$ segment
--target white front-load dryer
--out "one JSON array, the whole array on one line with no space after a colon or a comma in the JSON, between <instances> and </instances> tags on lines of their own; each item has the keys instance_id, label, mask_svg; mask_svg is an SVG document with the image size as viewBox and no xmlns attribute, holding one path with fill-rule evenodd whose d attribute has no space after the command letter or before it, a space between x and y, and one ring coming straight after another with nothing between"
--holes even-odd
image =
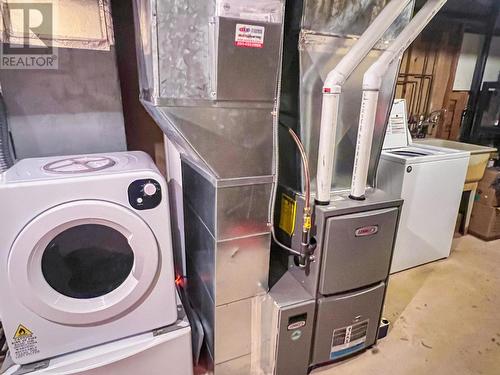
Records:
<instances>
[{"instance_id":1,"label":"white front-load dryer","mask_svg":"<svg viewBox=\"0 0 500 375\"><path fill-rule=\"evenodd\" d=\"M22 160L0 177L0 315L7 337L11 356L15 363L26 364L141 333L172 324L177 318L175 283L172 255L167 187L163 178L149 156L139 151L107 154L29 159Z\"/></svg>"}]
</instances>

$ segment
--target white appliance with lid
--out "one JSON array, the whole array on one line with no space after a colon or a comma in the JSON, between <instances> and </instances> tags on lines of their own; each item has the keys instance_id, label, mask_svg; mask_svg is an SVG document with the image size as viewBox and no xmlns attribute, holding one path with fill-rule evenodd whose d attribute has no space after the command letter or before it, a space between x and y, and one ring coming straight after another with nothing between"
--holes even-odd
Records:
<instances>
[{"instance_id":1,"label":"white appliance with lid","mask_svg":"<svg viewBox=\"0 0 500 375\"><path fill-rule=\"evenodd\" d=\"M377 187L389 193L399 195L404 200L391 268L392 273L444 258L449 256L470 154L467 152L413 143L408 131L406 115L406 105L404 100L396 100L392 109L377 174Z\"/></svg>"},{"instance_id":2,"label":"white appliance with lid","mask_svg":"<svg viewBox=\"0 0 500 375\"><path fill-rule=\"evenodd\" d=\"M0 232L0 312L12 359L17 364L30 363L142 333L173 324L178 319L171 242L167 187L163 178L148 155L140 152L24 159L0 176L0 194L2 221Z\"/></svg>"}]
</instances>

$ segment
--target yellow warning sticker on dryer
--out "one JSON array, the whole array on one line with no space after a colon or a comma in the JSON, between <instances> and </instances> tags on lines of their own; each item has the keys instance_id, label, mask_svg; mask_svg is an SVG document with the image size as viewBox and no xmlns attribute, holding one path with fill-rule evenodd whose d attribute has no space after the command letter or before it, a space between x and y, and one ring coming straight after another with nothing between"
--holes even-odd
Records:
<instances>
[{"instance_id":1,"label":"yellow warning sticker on dryer","mask_svg":"<svg viewBox=\"0 0 500 375\"><path fill-rule=\"evenodd\" d=\"M34 333L23 324L19 324L15 332L11 341L10 350L12 356L16 359L20 359L26 357L32 356L38 354L40 351L38 347L38 340Z\"/></svg>"},{"instance_id":2,"label":"yellow warning sticker on dryer","mask_svg":"<svg viewBox=\"0 0 500 375\"><path fill-rule=\"evenodd\" d=\"M290 236L292 236L295 228L295 224L296 210L297 205L296 201L292 198L285 194L282 194L281 201L281 206L280 217L279 228L285 232Z\"/></svg>"},{"instance_id":3,"label":"yellow warning sticker on dryer","mask_svg":"<svg viewBox=\"0 0 500 375\"><path fill-rule=\"evenodd\" d=\"M27 336L32 336L33 334L30 330L23 325L21 324L20 323L14 335L14 339Z\"/></svg>"}]
</instances>

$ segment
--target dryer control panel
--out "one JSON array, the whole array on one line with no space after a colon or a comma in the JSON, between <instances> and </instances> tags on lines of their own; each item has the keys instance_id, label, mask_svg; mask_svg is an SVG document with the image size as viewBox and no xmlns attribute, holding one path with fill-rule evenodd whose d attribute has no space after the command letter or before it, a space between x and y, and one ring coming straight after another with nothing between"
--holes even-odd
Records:
<instances>
[{"instance_id":1,"label":"dryer control panel","mask_svg":"<svg viewBox=\"0 0 500 375\"><path fill-rule=\"evenodd\" d=\"M134 208L138 210L143 210L152 209L156 207L161 203L162 197L161 185L156 181L152 179L141 179L133 182L129 185L128 192L128 196L130 205Z\"/></svg>"}]
</instances>

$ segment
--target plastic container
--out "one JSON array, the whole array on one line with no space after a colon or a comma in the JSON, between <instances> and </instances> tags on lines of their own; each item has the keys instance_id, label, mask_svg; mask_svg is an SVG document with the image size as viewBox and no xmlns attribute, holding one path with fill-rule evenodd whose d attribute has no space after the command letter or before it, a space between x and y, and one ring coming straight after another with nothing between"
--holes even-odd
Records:
<instances>
[{"instance_id":1,"label":"plastic container","mask_svg":"<svg viewBox=\"0 0 500 375\"><path fill-rule=\"evenodd\" d=\"M491 154L497 152L497 148L488 147L465 143L440 139L425 139L414 142L429 145L471 152L465 183L471 183L478 182L482 179L489 160L491 156Z\"/></svg>"}]
</instances>

